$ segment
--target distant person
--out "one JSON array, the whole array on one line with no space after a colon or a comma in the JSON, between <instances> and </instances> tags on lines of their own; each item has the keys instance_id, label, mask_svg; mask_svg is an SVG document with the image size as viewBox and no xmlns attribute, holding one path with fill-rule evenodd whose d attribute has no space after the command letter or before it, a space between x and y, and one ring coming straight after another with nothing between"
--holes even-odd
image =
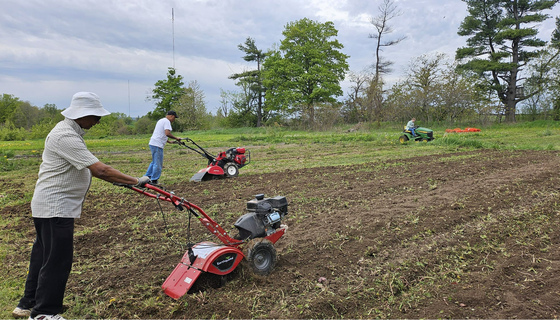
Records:
<instances>
[{"instance_id":1,"label":"distant person","mask_svg":"<svg viewBox=\"0 0 560 320\"><path fill-rule=\"evenodd\" d=\"M80 92L73 96L69 107L61 113L66 117L52 129L46 138L37 180L31 204L32 215L36 233L36 238L32 247L29 268L23 296L12 313L15 318L29 317L29 319L48 320L62 320L63 299L66 285L72 267L73 251L74 220L81 216L82 205L91 183L92 176L110 182L134 185L141 187L150 181L147 177L137 178L125 174L101 162L88 150L83 137L86 130L99 123L101 117L110 114L102 105L96 93Z\"/></svg>"},{"instance_id":2,"label":"distant person","mask_svg":"<svg viewBox=\"0 0 560 320\"><path fill-rule=\"evenodd\" d=\"M406 128L407 130L411 131L412 135L415 136L416 136L415 129L415 118L413 118L407 123Z\"/></svg>"},{"instance_id":3,"label":"distant person","mask_svg":"<svg viewBox=\"0 0 560 320\"><path fill-rule=\"evenodd\" d=\"M157 184L162 172L163 164L163 150L169 138L174 139L177 141L181 141L183 139L174 136L171 132L172 130L172 124L178 116L175 111L168 111L166 116L158 121L149 142L149 146L152 156L152 161L147 170L145 175L151 180L153 184Z\"/></svg>"}]
</instances>

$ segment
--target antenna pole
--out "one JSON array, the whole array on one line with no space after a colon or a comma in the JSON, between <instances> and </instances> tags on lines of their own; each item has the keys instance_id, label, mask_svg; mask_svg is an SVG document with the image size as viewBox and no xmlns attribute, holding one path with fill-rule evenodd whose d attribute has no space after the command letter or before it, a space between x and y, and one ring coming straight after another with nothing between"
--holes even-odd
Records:
<instances>
[{"instance_id":1,"label":"antenna pole","mask_svg":"<svg viewBox=\"0 0 560 320\"><path fill-rule=\"evenodd\" d=\"M175 52L174 35L174 8L172 8L172 30L173 46L173 67L175 70Z\"/></svg>"},{"instance_id":2,"label":"antenna pole","mask_svg":"<svg viewBox=\"0 0 560 320\"><path fill-rule=\"evenodd\" d=\"M128 79L128 115L130 118L130 82Z\"/></svg>"}]
</instances>

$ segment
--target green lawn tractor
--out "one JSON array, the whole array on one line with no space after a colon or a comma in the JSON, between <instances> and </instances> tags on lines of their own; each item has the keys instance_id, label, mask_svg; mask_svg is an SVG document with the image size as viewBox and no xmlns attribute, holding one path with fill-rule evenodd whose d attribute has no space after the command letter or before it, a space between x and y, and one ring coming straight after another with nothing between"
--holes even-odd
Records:
<instances>
[{"instance_id":1,"label":"green lawn tractor","mask_svg":"<svg viewBox=\"0 0 560 320\"><path fill-rule=\"evenodd\" d=\"M433 130L427 128L421 127L415 127L415 136L413 136L411 131L406 129L406 125L403 131L403 133L400 137L399 140L401 144L403 144L409 141L425 141L423 142L431 141L434 139L433 134Z\"/></svg>"}]
</instances>

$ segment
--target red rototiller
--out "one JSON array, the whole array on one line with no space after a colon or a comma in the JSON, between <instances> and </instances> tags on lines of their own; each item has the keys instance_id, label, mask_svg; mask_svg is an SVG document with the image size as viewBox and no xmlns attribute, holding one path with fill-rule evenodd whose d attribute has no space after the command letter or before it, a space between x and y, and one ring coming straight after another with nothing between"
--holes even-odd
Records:
<instances>
[{"instance_id":1,"label":"red rototiller","mask_svg":"<svg viewBox=\"0 0 560 320\"><path fill-rule=\"evenodd\" d=\"M214 178L229 177L234 177L238 175L240 168L250 163L250 152L244 148L239 147L235 148L230 148L225 151L219 152L217 156L211 154L191 139L185 138L184 140L193 144L196 148L188 145L181 140L177 143L197 153L198 153L208 160L208 166L205 168L198 171L190 180L198 182L209 180Z\"/></svg>"},{"instance_id":2,"label":"red rototiller","mask_svg":"<svg viewBox=\"0 0 560 320\"><path fill-rule=\"evenodd\" d=\"M180 211L186 210L200 221L200 223L221 241L221 244L205 241L194 244L188 244L186 252L179 263L165 281L162 286L165 293L174 299L178 299L189 291L202 272L206 272L220 276L224 276L232 272L244 258L252 271L259 275L268 275L273 269L277 261L277 253L274 245L284 234L287 229L281 222L288 211L288 204L286 198L282 196L267 198L262 194L256 195L254 199L247 202L247 212L238 219L234 225L239 233L231 238L226 231L199 207L183 198L179 198L172 192L166 191L162 187L146 184L144 189L129 185L124 186L151 198L170 202Z\"/></svg>"}]
</instances>

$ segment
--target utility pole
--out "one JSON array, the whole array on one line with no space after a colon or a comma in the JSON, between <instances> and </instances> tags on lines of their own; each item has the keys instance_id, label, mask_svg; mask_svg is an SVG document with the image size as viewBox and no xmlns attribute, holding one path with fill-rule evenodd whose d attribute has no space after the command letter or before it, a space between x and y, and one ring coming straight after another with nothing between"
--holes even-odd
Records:
<instances>
[{"instance_id":1,"label":"utility pole","mask_svg":"<svg viewBox=\"0 0 560 320\"><path fill-rule=\"evenodd\" d=\"M174 35L174 8L172 8L172 37L173 55L173 67L175 70L175 52Z\"/></svg>"},{"instance_id":2,"label":"utility pole","mask_svg":"<svg viewBox=\"0 0 560 320\"><path fill-rule=\"evenodd\" d=\"M128 115L130 118L130 82L128 79Z\"/></svg>"}]
</instances>

